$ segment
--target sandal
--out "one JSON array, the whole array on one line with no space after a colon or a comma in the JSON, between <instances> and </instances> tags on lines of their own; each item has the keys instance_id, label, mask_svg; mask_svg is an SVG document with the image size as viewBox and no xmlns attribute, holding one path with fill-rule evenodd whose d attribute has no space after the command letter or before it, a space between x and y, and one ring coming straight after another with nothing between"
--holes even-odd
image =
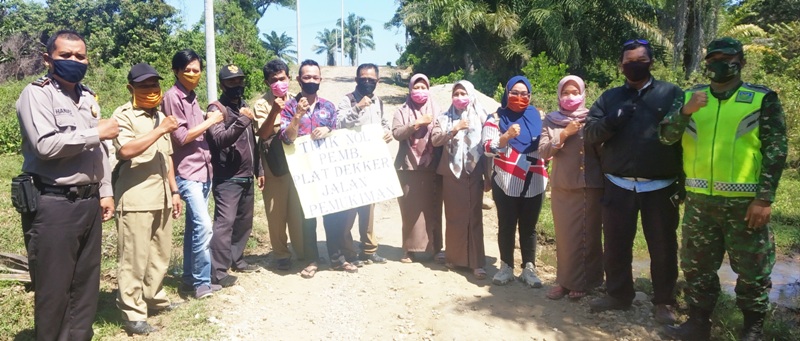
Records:
<instances>
[{"instance_id":1,"label":"sandal","mask_svg":"<svg viewBox=\"0 0 800 341\"><path fill-rule=\"evenodd\" d=\"M457 267L452 263L448 262L447 262L444 264L446 268L453 270Z\"/></svg>"},{"instance_id":2,"label":"sandal","mask_svg":"<svg viewBox=\"0 0 800 341\"><path fill-rule=\"evenodd\" d=\"M400 260L401 263L412 263L413 261L413 260L410 254L406 252L402 258Z\"/></svg>"},{"instance_id":3,"label":"sandal","mask_svg":"<svg viewBox=\"0 0 800 341\"><path fill-rule=\"evenodd\" d=\"M331 265L332 269L339 271L344 271L350 273L357 273L359 268L355 265L346 261L344 257L345 256L340 256L340 258L336 260L331 260Z\"/></svg>"},{"instance_id":4,"label":"sandal","mask_svg":"<svg viewBox=\"0 0 800 341\"><path fill-rule=\"evenodd\" d=\"M440 264L444 264L446 261L445 253L442 251L441 251L437 253L434 258L435 262Z\"/></svg>"},{"instance_id":5,"label":"sandal","mask_svg":"<svg viewBox=\"0 0 800 341\"><path fill-rule=\"evenodd\" d=\"M546 296L548 299L555 300L559 300L570 293L569 289L567 289L559 285L557 285L550 290ZM585 292L584 295L585 297Z\"/></svg>"},{"instance_id":6,"label":"sandal","mask_svg":"<svg viewBox=\"0 0 800 341\"><path fill-rule=\"evenodd\" d=\"M314 277L318 269L316 262L312 262L301 271L300 274L303 278L309 279Z\"/></svg>"},{"instance_id":7,"label":"sandal","mask_svg":"<svg viewBox=\"0 0 800 341\"><path fill-rule=\"evenodd\" d=\"M475 268L477 269L473 269L473 274L476 280L483 280L487 278L487 274L483 268Z\"/></svg>"},{"instance_id":8,"label":"sandal","mask_svg":"<svg viewBox=\"0 0 800 341\"><path fill-rule=\"evenodd\" d=\"M582 291L570 291L568 295L568 298L572 300L578 300L586 296L587 294L586 292Z\"/></svg>"}]
</instances>

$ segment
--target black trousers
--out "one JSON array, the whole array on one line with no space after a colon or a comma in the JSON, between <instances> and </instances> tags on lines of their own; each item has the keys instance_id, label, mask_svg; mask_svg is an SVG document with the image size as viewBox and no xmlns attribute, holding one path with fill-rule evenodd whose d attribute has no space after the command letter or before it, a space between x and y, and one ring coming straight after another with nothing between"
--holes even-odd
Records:
<instances>
[{"instance_id":1,"label":"black trousers","mask_svg":"<svg viewBox=\"0 0 800 341\"><path fill-rule=\"evenodd\" d=\"M348 221L355 213L353 209L328 214L323 216L323 221L326 238L326 246L329 258L332 261L336 260L339 256L344 255L348 257L352 255L346 254L347 250L352 249L353 240L349 231ZM350 243L349 249L346 243Z\"/></svg>"},{"instance_id":2,"label":"black trousers","mask_svg":"<svg viewBox=\"0 0 800 341\"><path fill-rule=\"evenodd\" d=\"M26 241L30 272L35 292L35 331L37 340L90 340L93 336L92 326L96 313L99 293L102 227L102 212L97 197L71 200L62 196L42 195L37 212L21 215L22 226Z\"/></svg>"},{"instance_id":3,"label":"black trousers","mask_svg":"<svg viewBox=\"0 0 800 341\"><path fill-rule=\"evenodd\" d=\"M523 268L528 261L535 265L536 237L536 226L542 207L542 194L530 198L509 196L492 180L492 195L495 202L498 219L498 243L501 261L514 269L514 255L516 231L518 231Z\"/></svg>"},{"instance_id":4,"label":"black trousers","mask_svg":"<svg viewBox=\"0 0 800 341\"><path fill-rule=\"evenodd\" d=\"M215 202L215 207L212 238L210 244L210 250L212 266L211 277L214 284L228 275L228 271L231 267L241 268L247 265L243 258L245 248L252 230L253 222L254 198L254 186L252 182L244 183L229 181L215 181L212 190Z\"/></svg>"},{"instance_id":5,"label":"black trousers","mask_svg":"<svg viewBox=\"0 0 800 341\"><path fill-rule=\"evenodd\" d=\"M656 191L639 193L618 187L606 178L602 213L604 240L604 262L607 292L611 296L625 302L631 302L635 296L632 273L632 248L637 229L637 219L640 211L643 230L647 244L651 262L650 266L651 276L654 293L653 304L676 304L674 291L678 275L677 254L678 247L676 233L679 220L679 209L669 198L679 190L677 183Z\"/></svg>"}]
</instances>

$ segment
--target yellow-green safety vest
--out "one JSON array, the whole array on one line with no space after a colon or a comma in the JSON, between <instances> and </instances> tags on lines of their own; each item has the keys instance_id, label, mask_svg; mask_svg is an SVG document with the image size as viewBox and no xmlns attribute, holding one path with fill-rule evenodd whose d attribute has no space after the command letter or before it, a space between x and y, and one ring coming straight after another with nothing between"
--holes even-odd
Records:
<instances>
[{"instance_id":1,"label":"yellow-green safety vest","mask_svg":"<svg viewBox=\"0 0 800 341\"><path fill-rule=\"evenodd\" d=\"M705 91L708 97L708 104L692 115L689 124L684 132L682 140L684 167L686 175L686 189L690 192L702 194L729 197L755 197L762 162L761 143L759 136L759 121L763 98L767 93L766 89L750 86L745 83L728 99L720 100L713 96L708 85L695 88L685 93L685 101L688 102L693 92Z\"/></svg>"}]
</instances>

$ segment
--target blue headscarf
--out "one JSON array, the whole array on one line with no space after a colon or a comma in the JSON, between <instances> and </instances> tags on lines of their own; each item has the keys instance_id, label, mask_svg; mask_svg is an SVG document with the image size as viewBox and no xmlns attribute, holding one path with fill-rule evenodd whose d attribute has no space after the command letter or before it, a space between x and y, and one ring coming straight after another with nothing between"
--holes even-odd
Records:
<instances>
[{"instance_id":1,"label":"blue headscarf","mask_svg":"<svg viewBox=\"0 0 800 341\"><path fill-rule=\"evenodd\" d=\"M520 125L520 135L513 139L509 140L511 147L518 152L526 154L537 149L542 127L542 121L539 111L534 107L530 105L521 113L515 112L507 108L509 92L513 86L520 82L526 85L528 92L531 92L531 85L528 79L523 76L514 76L507 83L501 102L501 106L497 111L499 118L499 125L501 133L506 132L510 126L516 123Z\"/></svg>"}]
</instances>

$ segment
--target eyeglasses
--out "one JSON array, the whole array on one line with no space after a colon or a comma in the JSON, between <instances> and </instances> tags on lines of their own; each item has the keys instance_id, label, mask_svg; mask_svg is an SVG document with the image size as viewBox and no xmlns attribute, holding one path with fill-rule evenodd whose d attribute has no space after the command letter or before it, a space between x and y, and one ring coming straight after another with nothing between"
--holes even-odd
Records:
<instances>
[{"instance_id":1,"label":"eyeglasses","mask_svg":"<svg viewBox=\"0 0 800 341\"><path fill-rule=\"evenodd\" d=\"M510 93L509 91L509 96L516 97L529 97L531 93L527 92L523 92L511 91Z\"/></svg>"},{"instance_id":2,"label":"eyeglasses","mask_svg":"<svg viewBox=\"0 0 800 341\"><path fill-rule=\"evenodd\" d=\"M632 44L637 43L643 45L649 45L649 43L647 40L641 39L633 39L626 41L623 45L623 47L626 47Z\"/></svg>"},{"instance_id":3,"label":"eyeglasses","mask_svg":"<svg viewBox=\"0 0 800 341\"><path fill-rule=\"evenodd\" d=\"M359 82L371 84L377 84L378 80L373 78L359 77L358 80Z\"/></svg>"}]
</instances>

